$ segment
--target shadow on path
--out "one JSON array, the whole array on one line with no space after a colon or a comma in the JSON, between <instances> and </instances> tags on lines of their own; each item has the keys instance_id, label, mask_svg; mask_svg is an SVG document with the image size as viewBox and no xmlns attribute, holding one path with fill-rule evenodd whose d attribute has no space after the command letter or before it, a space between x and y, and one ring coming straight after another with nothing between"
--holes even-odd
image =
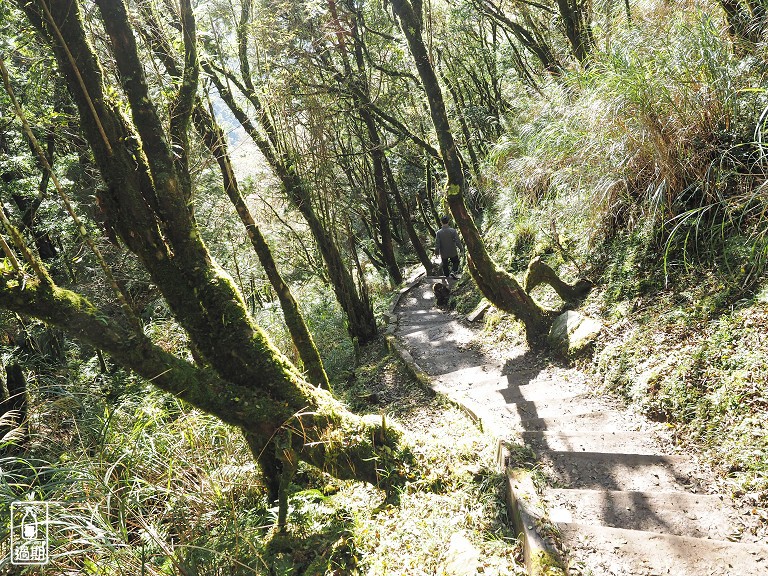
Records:
<instances>
[{"instance_id":1,"label":"shadow on path","mask_svg":"<svg viewBox=\"0 0 768 576\"><path fill-rule=\"evenodd\" d=\"M676 558L685 558L690 539L674 539L676 535L725 539L722 528L728 525L728 512L714 502L706 503L711 509L696 507L708 498L686 492L697 487L697 467L690 458L664 453L657 439L657 426L591 393L584 373L521 347L510 350L504 361L484 356L473 344L478 330L457 314L436 308L431 285L427 279L402 296L395 310L398 316L396 336L432 379L434 388L467 406L482 419L484 429L496 437L504 439L520 438L536 452L551 485L544 496L555 508L556 520L566 526L589 522L597 525L666 535L665 545ZM620 555L620 547L605 551L591 549L593 566L601 566ZM669 574L686 574L672 570Z\"/></svg>"}]
</instances>

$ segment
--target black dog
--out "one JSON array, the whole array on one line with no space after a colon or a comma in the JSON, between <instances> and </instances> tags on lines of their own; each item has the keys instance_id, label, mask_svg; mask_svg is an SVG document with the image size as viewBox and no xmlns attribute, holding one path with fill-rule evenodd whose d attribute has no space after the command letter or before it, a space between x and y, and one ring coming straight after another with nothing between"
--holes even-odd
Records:
<instances>
[{"instance_id":1,"label":"black dog","mask_svg":"<svg viewBox=\"0 0 768 576\"><path fill-rule=\"evenodd\" d=\"M433 291L435 295L436 301L436 305L439 307L447 307L448 305L450 293L450 288L445 284L437 282L433 286Z\"/></svg>"}]
</instances>

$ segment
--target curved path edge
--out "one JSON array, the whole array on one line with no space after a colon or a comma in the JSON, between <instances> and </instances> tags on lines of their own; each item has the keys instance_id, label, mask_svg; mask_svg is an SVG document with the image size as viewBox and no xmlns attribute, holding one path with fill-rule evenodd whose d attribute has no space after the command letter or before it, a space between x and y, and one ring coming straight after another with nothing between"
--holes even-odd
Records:
<instances>
[{"instance_id":1,"label":"curved path edge","mask_svg":"<svg viewBox=\"0 0 768 576\"><path fill-rule=\"evenodd\" d=\"M505 490L505 498L508 515L514 530L522 541L526 571L531 576L557 576L565 573L556 546L539 534L536 528L544 523L544 507L535 488L531 475L527 470L510 467L510 451L507 443L503 438L493 436L497 448L497 469L506 475ZM395 311L403 296L429 278L422 273L410 280L397 294L387 312L387 326L385 336L388 349L400 359L410 374L422 385L460 409L484 432L482 418L469 406L461 395L440 389L426 371L421 368L407 349L397 341L395 334L398 327L399 318Z\"/></svg>"}]
</instances>

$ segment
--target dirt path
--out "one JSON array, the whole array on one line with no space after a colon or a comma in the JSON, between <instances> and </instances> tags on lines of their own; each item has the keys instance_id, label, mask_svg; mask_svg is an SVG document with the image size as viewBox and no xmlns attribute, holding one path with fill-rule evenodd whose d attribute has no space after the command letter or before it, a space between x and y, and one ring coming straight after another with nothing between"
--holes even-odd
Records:
<instances>
[{"instance_id":1,"label":"dirt path","mask_svg":"<svg viewBox=\"0 0 768 576\"><path fill-rule=\"evenodd\" d=\"M665 429L605 398L593 394L586 374L520 348L485 356L470 346L477 330L459 316L434 307L433 278L425 278L401 297L395 311L399 321L395 336L431 378L433 387L465 405L481 419L485 431L496 437L526 444L533 449L546 479L541 494L549 520L555 524L567 553L570 573L599 576L660 575L687 576L768 576L768 545L750 541L741 516L725 495L715 493L713 478L692 456L676 453Z\"/></svg>"}]
</instances>

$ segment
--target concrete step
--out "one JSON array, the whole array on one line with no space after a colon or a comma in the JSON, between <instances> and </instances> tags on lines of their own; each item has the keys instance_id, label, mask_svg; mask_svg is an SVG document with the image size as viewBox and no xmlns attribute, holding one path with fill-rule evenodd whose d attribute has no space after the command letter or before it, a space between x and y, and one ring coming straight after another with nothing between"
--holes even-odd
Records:
<instances>
[{"instance_id":1,"label":"concrete step","mask_svg":"<svg viewBox=\"0 0 768 576\"><path fill-rule=\"evenodd\" d=\"M617 453L559 451L548 450L541 453L541 458L547 472L557 486L562 488L634 491L682 491L698 485L694 475L695 465L687 457Z\"/></svg>"},{"instance_id":2,"label":"concrete step","mask_svg":"<svg viewBox=\"0 0 768 576\"><path fill-rule=\"evenodd\" d=\"M397 330L398 336L403 337L409 332L420 328L438 326L444 326L447 324L446 317L439 313L430 313L415 317L407 315L398 320L398 326Z\"/></svg>"},{"instance_id":3,"label":"concrete step","mask_svg":"<svg viewBox=\"0 0 768 576\"><path fill-rule=\"evenodd\" d=\"M423 333L428 333L434 336L435 335L441 336L450 335L450 327L446 326L444 318L434 317L424 317L416 321L404 322L399 325L398 332L398 337L412 345L416 342L423 340Z\"/></svg>"},{"instance_id":4,"label":"concrete step","mask_svg":"<svg viewBox=\"0 0 768 576\"><path fill-rule=\"evenodd\" d=\"M440 375L440 380L447 382L463 382L469 387L491 386L500 385L499 383L504 377L501 372L502 370L502 365L496 365L481 364L477 365L465 367Z\"/></svg>"},{"instance_id":5,"label":"concrete step","mask_svg":"<svg viewBox=\"0 0 768 576\"><path fill-rule=\"evenodd\" d=\"M731 502L721 496L680 492L656 492L560 489L549 489L544 492L550 520L557 523L576 523L671 534L681 536L727 540L731 535L727 526L734 526Z\"/></svg>"},{"instance_id":6,"label":"concrete step","mask_svg":"<svg viewBox=\"0 0 768 576\"><path fill-rule=\"evenodd\" d=\"M572 451L576 453L588 452L622 456L628 453L636 455L654 455L659 452L659 448L650 436L637 432L607 431L581 432L544 431L526 431L521 433L524 442L538 452L550 450L557 451Z\"/></svg>"},{"instance_id":7,"label":"concrete step","mask_svg":"<svg viewBox=\"0 0 768 576\"><path fill-rule=\"evenodd\" d=\"M499 381L502 377L500 374L500 367L492 367L484 364L467 366L448 372L441 374L435 378L435 385L443 388L456 390L484 389L488 386L495 387L499 386Z\"/></svg>"},{"instance_id":8,"label":"concrete step","mask_svg":"<svg viewBox=\"0 0 768 576\"><path fill-rule=\"evenodd\" d=\"M506 404L506 409L515 417L519 420L538 418L555 418L588 412L592 411L584 408L585 404L590 404L592 400L592 396L588 393L578 393L574 395L561 398L541 399L534 401L521 399L518 401Z\"/></svg>"},{"instance_id":9,"label":"concrete step","mask_svg":"<svg viewBox=\"0 0 768 576\"><path fill-rule=\"evenodd\" d=\"M476 369L473 375L475 379L464 376L457 379L450 374L444 374L437 378L437 385L453 389L464 391L468 397L482 398L486 401L501 402L505 404L512 404L523 402L551 401L555 399L571 398L585 393L585 387L579 383L570 383L550 379L549 374L537 370L516 372L510 375L498 376Z\"/></svg>"},{"instance_id":10,"label":"concrete step","mask_svg":"<svg viewBox=\"0 0 768 576\"><path fill-rule=\"evenodd\" d=\"M559 523L559 527L569 551L571 566L577 565L582 573L591 573L597 576L761 576L768 574L768 547L766 546L633 530L594 526L577 523ZM611 554L593 554L593 550L612 551Z\"/></svg>"},{"instance_id":11,"label":"concrete step","mask_svg":"<svg viewBox=\"0 0 768 576\"><path fill-rule=\"evenodd\" d=\"M573 413L550 417L537 417L521 419L518 422L519 427L527 431L555 431L567 433L608 432L615 432L626 431L626 421L619 413L607 411L605 412L587 411L582 413ZM589 408L585 406L585 410Z\"/></svg>"}]
</instances>

